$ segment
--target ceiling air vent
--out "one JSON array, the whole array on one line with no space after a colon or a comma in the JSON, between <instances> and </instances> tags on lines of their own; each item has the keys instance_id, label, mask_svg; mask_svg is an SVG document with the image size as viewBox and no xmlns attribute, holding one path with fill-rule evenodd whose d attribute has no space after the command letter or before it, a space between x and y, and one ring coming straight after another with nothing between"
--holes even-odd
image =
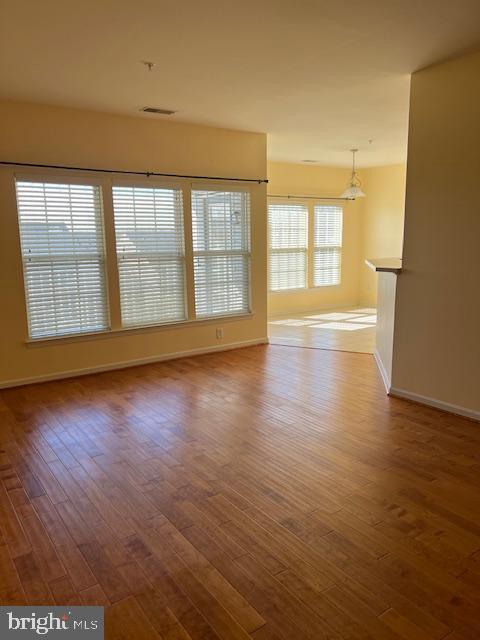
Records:
<instances>
[{"instance_id":1,"label":"ceiling air vent","mask_svg":"<svg viewBox=\"0 0 480 640\"><path fill-rule=\"evenodd\" d=\"M141 111L149 113L151 113L163 115L171 115L176 113L176 111L172 110L150 107L142 107Z\"/></svg>"}]
</instances>

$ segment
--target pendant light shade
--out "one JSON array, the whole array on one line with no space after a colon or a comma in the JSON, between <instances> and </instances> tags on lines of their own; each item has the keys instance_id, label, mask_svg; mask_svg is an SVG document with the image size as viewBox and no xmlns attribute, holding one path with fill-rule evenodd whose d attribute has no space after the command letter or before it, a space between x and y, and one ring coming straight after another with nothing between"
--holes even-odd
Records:
<instances>
[{"instance_id":1,"label":"pendant light shade","mask_svg":"<svg viewBox=\"0 0 480 640\"><path fill-rule=\"evenodd\" d=\"M358 149L351 149L352 155L352 172L350 180L348 185L340 197L346 199L350 200L354 200L360 197L366 197L366 194L362 191L361 186L361 182L356 171L355 162L355 155Z\"/></svg>"},{"instance_id":2,"label":"pendant light shade","mask_svg":"<svg viewBox=\"0 0 480 640\"><path fill-rule=\"evenodd\" d=\"M359 197L366 197L366 195L361 189L358 185L351 184L347 189L345 189L341 196L343 198L351 200L354 200Z\"/></svg>"}]
</instances>

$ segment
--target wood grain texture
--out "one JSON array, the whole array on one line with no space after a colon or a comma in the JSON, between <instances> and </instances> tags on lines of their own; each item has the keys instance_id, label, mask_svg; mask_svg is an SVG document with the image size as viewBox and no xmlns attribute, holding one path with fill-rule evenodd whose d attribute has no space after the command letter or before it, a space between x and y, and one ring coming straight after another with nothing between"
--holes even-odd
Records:
<instances>
[{"instance_id":1,"label":"wood grain texture","mask_svg":"<svg viewBox=\"0 0 480 640\"><path fill-rule=\"evenodd\" d=\"M0 392L0 595L3 604L98 604L106 607L107 638L266 640L443 640L477 640L480 633L480 430L476 423L385 395L373 359L370 355L293 348L271 345L157 364Z\"/></svg>"}]
</instances>

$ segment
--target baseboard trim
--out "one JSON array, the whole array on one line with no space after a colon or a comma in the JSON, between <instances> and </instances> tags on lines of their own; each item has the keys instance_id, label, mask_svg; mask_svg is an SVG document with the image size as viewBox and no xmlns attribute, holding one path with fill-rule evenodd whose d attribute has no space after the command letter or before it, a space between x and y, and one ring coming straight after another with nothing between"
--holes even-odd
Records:
<instances>
[{"instance_id":1,"label":"baseboard trim","mask_svg":"<svg viewBox=\"0 0 480 640\"><path fill-rule=\"evenodd\" d=\"M432 398L394 387L391 387L389 394L390 396L408 400L442 410L446 412L462 416L478 421L480 421L480 412Z\"/></svg>"},{"instance_id":2,"label":"baseboard trim","mask_svg":"<svg viewBox=\"0 0 480 640\"><path fill-rule=\"evenodd\" d=\"M376 348L373 354L379 371L386 390L387 394L390 394L391 388L391 382L378 352Z\"/></svg>"},{"instance_id":3,"label":"baseboard trim","mask_svg":"<svg viewBox=\"0 0 480 640\"><path fill-rule=\"evenodd\" d=\"M264 344L268 344L268 338L261 338L199 348L126 361L122 361L94 367L70 370L58 373L30 377L0 382L0 389L52 381L76 377L137 366L199 355L231 350Z\"/></svg>"}]
</instances>

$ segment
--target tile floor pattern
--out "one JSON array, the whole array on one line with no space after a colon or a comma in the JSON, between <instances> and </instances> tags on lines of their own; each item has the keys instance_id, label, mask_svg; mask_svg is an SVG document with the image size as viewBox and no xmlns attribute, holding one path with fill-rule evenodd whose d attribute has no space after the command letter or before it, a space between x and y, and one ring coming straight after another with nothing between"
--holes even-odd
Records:
<instances>
[{"instance_id":1,"label":"tile floor pattern","mask_svg":"<svg viewBox=\"0 0 480 640\"><path fill-rule=\"evenodd\" d=\"M376 322L376 308L350 308L333 311L321 311L270 318L268 323L269 339L272 344L326 349L364 353L373 353L375 346Z\"/></svg>"}]
</instances>

